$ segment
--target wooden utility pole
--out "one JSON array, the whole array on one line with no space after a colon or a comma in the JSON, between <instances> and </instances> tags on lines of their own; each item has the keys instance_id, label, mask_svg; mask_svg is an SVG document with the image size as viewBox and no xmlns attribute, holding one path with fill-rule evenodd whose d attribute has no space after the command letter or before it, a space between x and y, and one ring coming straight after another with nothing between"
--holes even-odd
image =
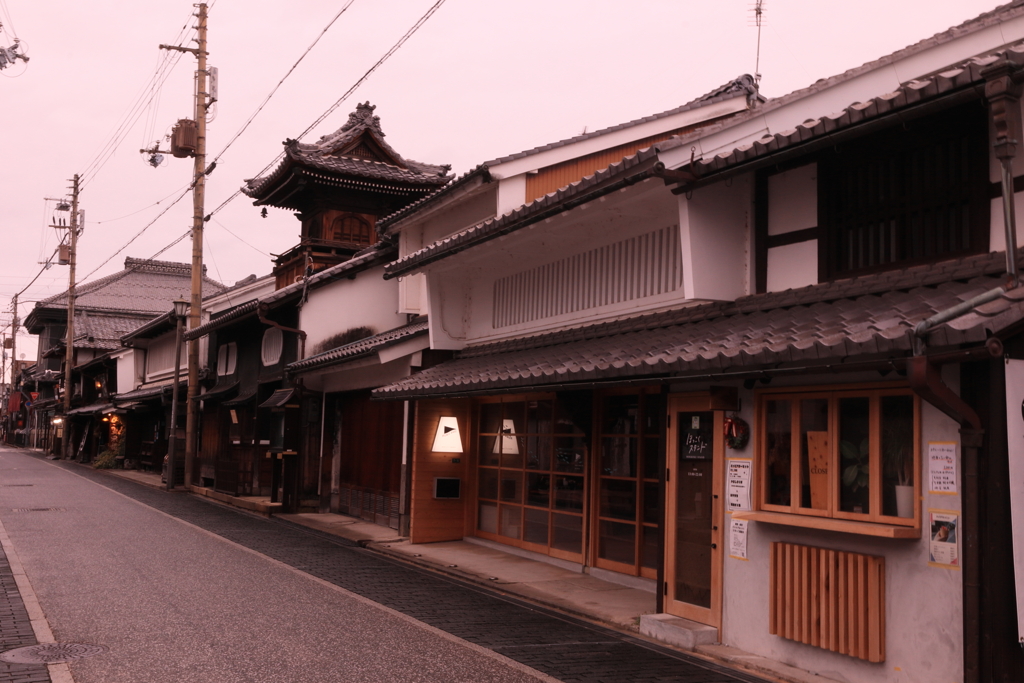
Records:
<instances>
[{"instance_id":1,"label":"wooden utility pole","mask_svg":"<svg viewBox=\"0 0 1024 683\"><path fill-rule=\"evenodd\" d=\"M63 405L64 411L63 449L65 458L70 459L73 455L71 445L68 416L71 409L72 387L72 374L74 363L74 328L76 261L78 226L79 174L74 175L72 189L72 200L69 233L69 278L65 358L65 373Z\"/></svg>"},{"instance_id":2,"label":"wooden utility pole","mask_svg":"<svg viewBox=\"0 0 1024 683\"><path fill-rule=\"evenodd\" d=\"M201 325L203 266L203 239L205 186L206 128L207 111L209 106L207 88L207 5L199 2L197 15L198 48L188 48L178 46L160 45L160 48L195 54L198 61L196 76L195 105L195 117L197 129L197 141L194 157L193 206L191 289L189 321L189 330ZM186 409L185 478L186 487L192 483L195 461L196 434L198 418L199 366L199 339L189 341L188 362L188 383ZM175 438L176 425L171 425L169 438Z\"/></svg>"}]
</instances>

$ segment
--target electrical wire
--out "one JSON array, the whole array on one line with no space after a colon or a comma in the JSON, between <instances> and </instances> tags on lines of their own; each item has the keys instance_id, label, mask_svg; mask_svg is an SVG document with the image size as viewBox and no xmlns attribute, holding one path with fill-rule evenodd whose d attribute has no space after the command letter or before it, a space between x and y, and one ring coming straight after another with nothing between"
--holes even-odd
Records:
<instances>
[{"instance_id":1,"label":"electrical wire","mask_svg":"<svg viewBox=\"0 0 1024 683\"><path fill-rule=\"evenodd\" d=\"M187 195L192 186L191 183L173 202L168 205L155 217L134 235L121 247L80 280L85 281L127 248L129 246L160 218L164 215L183 198Z\"/></svg>"},{"instance_id":2,"label":"electrical wire","mask_svg":"<svg viewBox=\"0 0 1024 683\"><path fill-rule=\"evenodd\" d=\"M437 0L398 41L370 68L330 107L301 133L296 139L300 139L321 123L353 94L358 87L411 38L434 13L444 4L445 0ZM254 177L259 178L276 165L284 158L284 152L281 152ZM242 193L238 190L207 215L207 219L213 216Z\"/></svg>"},{"instance_id":3,"label":"electrical wire","mask_svg":"<svg viewBox=\"0 0 1024 683\"><path fill-rule=\"evenodd\" d=\"M94 221L97 225L102 224L119 221L125 218L133 216L146 210L159 205L166 200L182 191L191 189L192 184L177 189L170 194L155 202L134 212L120 216L120 217L108 219L101 221Z\"/></svg>"},{"instance_id":4,"label":"electrical wire","mask_svg":"<svg viewBox=\"0 0 1024 683\"><path fill-rule=\"evenodd\" d=\"M263 251L251 244L229 229L217 220L211 218L212 222L216 224L244 244L264 256L268 257L272 256L268 253Z\"/></svg>"},{"instance_id":5,"label":"electrical wire","mask_svg":"<svg viewBox=\"0 0 1024 683\"><path fill-rule=\"evenodd\" d=\"M157 69L121 118L113 133L99 150L93 159L80 174L81 178L80 187L84 188L112 156L125 137L156 97L156 95L180 59L183 53L168 50L166 54L159 59ZM181 43L189 31L189 23L193 15L190 11L189 16L173 43Z\"/></svg>"},{"instance_id":6,"label":"electrical wire","mask_svg":"<svg viewBox=\"0 0 1024 683\"><path fill-rule=\"evenodd\" d=\"M325 27L274 87L261 103L213 160L215 164L232 144L241 136L278 90L326 33L356 0L349 0Z\"/></svg>"}]
</instances>

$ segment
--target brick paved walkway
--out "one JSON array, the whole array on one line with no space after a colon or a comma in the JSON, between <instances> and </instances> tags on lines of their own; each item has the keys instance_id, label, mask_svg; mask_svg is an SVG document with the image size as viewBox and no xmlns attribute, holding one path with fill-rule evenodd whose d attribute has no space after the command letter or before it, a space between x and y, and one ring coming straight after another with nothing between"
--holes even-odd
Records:
<instances>
[{"instance_id":1,"label":"brick paved walkway","mask_svg":"<svg viewBox=\"0 0 1024 683\"><path fill-rule=\"evenodd\" d=\"M4 551L0 547L0 652L37 643L26 609L15 581L14 576ZM50 683L50 678L45 665L22 665L10 664L0 661L0 683Z\"/></svg>"},{"instance_id":2,"label":"brick paved walkway","mask_svg":"<svg viewBox=\"0 0 1024 683\"><path fill-rule=\"evenodd\" d=\"M171 494L73 464L57 464L136 500L359 595L565 681L648 683L676 681L684 683L768 683L759 677L729 669L621 633L576 620L473 585L384 558L353 543L279 520L262 518L179 493Z\"/></svg>"}]
</instances>

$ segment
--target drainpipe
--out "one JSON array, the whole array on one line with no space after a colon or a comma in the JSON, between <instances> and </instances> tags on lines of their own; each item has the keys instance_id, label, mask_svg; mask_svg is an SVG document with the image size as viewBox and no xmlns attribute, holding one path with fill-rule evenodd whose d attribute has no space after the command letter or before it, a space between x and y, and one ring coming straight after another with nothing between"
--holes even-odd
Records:
<instances>
[{"instance_id":1,"label":"drainpipe","mask_svg":"<svg viewBox=\"0 0 1024 683\"><path fill-rule=\"evenodd\" d=\"M1002 199L1006 240L1006 254L1007 272L1012 286L1019 285L1019 276L1016 261L1017 254L1013 178L1013 162L1017 146L1022 137L1020 100L1022 93L1020 67L1004 58L999 60L982 71L981 75L986 79L985 92L995 129L994 153L1001 166Z\"/></svg>"},{"instance_id":2,"label":"drainpipe","mask_svg":"<svg viewBox=\"0 0 1024 683\"><path fill-rule=\"evenodd\" d=\"M257 316L259 321L263 324L280 329L283 332L290 332L296 334L300 340L299 361L305 357L305 344L307 335L303 330L295 328L286 327L265 317L269 310L269 306L261 302L257 308Z\"/></svg>"}]
</instances>

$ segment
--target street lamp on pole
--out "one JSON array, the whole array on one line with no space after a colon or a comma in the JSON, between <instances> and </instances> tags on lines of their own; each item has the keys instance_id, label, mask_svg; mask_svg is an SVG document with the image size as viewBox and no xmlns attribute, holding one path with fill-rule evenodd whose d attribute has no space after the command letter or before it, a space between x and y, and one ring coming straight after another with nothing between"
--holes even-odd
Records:
<instances>
[{"instance_id":1,"label":"street lamp on pole","mask_svg":"<svg viewBox=\"0 0 1024 683\"><path fill-rule=\"evenodd\" d=\"M182 324L189 306L189 301L179 298L173 302L174 309L173 313L175 321L175 357L172 391L172 402L170 424L168 431L168 449L166 483L166 490L171 491L175 486L175 469L177 437L177 428L180 364L182 341Z\"/></svg>"}]
</instances>

